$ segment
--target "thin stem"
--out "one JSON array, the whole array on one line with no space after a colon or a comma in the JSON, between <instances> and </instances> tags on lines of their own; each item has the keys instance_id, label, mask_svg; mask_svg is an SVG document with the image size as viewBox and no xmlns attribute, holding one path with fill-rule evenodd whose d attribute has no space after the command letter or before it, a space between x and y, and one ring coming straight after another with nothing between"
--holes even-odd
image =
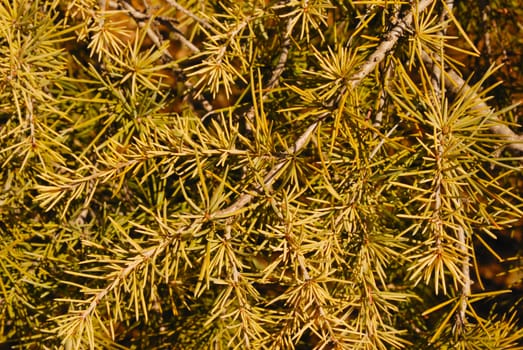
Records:
<instances>
[{"instance_id":1,"label":"thin stem","mask_svg":"<svg viewBox=\"0 0 523 350\"><path fill-rule=\"evenodd\" d=\"M466 242L466 237L465 232L462 226L458 226L458 234L459 248L463 256L462 258L462 262L463 284L461 290L461 302L458 313L458 322L463 326L466 322L466 313L468 306L467 300L471 293L470 263L469 250L468 246Z\"/></svg>"},{"instance_id":2,"label":"thin stem","mask_svg":"<svg viewBox=\"0 0 523 350\"><path fill-rule=\"evenodd\" d=\"M388 95L386 91L389 85L390 80L393 70L394 66L394 62L390 61L386 68L382 82L383 82L383 88L380 89L379 94L379 104L377 110L376 117L375 115L373 126L380 127L382 123L383 119L383 112L385 108L385 104L387 100Z\"/></svg>"},{"instance_id":3,"label":"thin stem","mask_svg":"<svg viewBox=\"0 0 523 350\"><path fill-rule=\"evenodd\" d=\"M266 100L271 92L272 89L279 85L279 79L285 68L288 58L288 54L291 42L290 33L292 29L292 22L289 18L287 21L286 29L282 43L280 56L277 64L275 68L272 72L271 77L267 85L266 91L262 97L262 102ZM255 109L253 104L245 114L246 119L251 122L246 124L246 129L250 132L251 128L250 124L252 124L255 118Z\"/></svg>"},{"instance_id":4,"label":"thin stem","mask_svg":"<svg viewBox=\"0 0 523 350\"><path fill-rule=\"evenodd\" d=\"M491 10L489 5L486 5L482 12L482 20L484 28L485 28L484 33L484 37L485 47L487 51L487 57L490 59L492 56L492 51L491 40L489 24L489 14Z\"/></svg>"},{"instance_id":5,"label":"thin stem","mask_svg":"<svg viewBox=\"0 0 523 350\"><path fill-rule=\"evenodd\" d=\"M32 98L27 96L26 100L27 110L27 120L29 124L30 130L30 142L32 147L34 147L36 143L35 128L35 123L33 107Z\"/></svg>"},{"instance_id":6,"label":"thin stem","mask_svg":"<svg viewBox=\"0 0 523 350\"><path fill-rule=\"evenodd\" d=\"M99 3L100 10L102 13L106 11L107 7L107 0L99 0L98 5ZM99 27L102 29L105 23L105 16L102 14L100 17Z\"/></svg>"},{"instance_id":7,"label":"thin stem","mask_svg":"<svg viewBox=\"0 0 523 350\"><path fill-rule=\"evenodd\" d=\"M448 28L446 22L449 16L452 11L454 3L454 0L446 0L445 2L446 6L443 6L443 9L440 15L440 23L442 27L438 34L440 35L442 42L443 40ZM441 97L441 88L442 78L439 74L438 76L435 71L433 71L431 80L434 91L436 96ZM441 46L441 52L445 51L444 50L443 42Z\"/></svg>"},{"instance_id":8,"label":"thin stem","mask_svg":"<svg viewBox=\"0 0 523 350\"><path fill-rule=\"evenodd\" d=\"M292 21L288 19L283 41L281 45L282 49L278 63L273 71L267 87L268 89L272 89L278 85L278 80L282 73L285 67L286 61L287 63L289 49L291 42L290 32L291 32L293 26ZM267 92L263 97L267 96Z\"/></svg>"},{"instance_id":9,"label":"thin stem","mask_svg":"<svg viewBox=\"0 0 523 350\"><path fill-rule=\"evenodd\" d=\"M203 19L199 17L189 10L179 4L174 0L166 0L168 4L176 8L176 9L192 19L207 29L212 30L214 29L208 22Z\"/></svg>"},{"instance_id":10,"label":"thin stem","mask_svg":"<svg viewBox=\"0 0 523 350\"><path fill-rule=\"evenodd\" d=\"M454 0L446 0L445 2L446 6L444 6L442 12L440 16L440 22L443 23L448 19L449 15L449 13L451 13L454 7ZM449 26L444 25L441 34L444 35L446 34L447 28Z\"/></svg>"},{"instance_id":11,"label":"thin stem","mask_svg":"<svg viewBox=\"0 0 523 350\"><path fill-rule=\"evenodd\" d=\"M371 160L375 155L384 143L387 138L394 132L399 125L399 123L396 123L387 133L380 141L379 143L373 150L370 154L369 156L369 160Z\"/></svg>"}]
</instances>

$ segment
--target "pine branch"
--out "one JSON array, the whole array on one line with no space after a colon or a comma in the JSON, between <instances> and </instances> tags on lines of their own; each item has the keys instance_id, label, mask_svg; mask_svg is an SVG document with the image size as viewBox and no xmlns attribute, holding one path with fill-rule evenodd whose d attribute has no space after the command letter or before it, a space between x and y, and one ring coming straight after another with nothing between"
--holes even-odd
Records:
<instances>
[{"instance_id":1,"label":"pine branch","mask_svg":"<svg viewBox=\"0 0 523 350\"><path fill-rule=\"evenodd\" d=\"M349 86L344 86L336 97L330 104L338 109L342 96L348 88L353 89L368 75L372 72L379 63L385 58L387 53L391 51L394 46L399 39L405 32L412 22L412 12L408 12L402 20L384 36L388 38L380 44L367 60L360 68L361 69L349 78ZM300 151L307 143L310 137L327 114L326 113L319 116L298 139L294 145L292 150L287 152L287 155L293 155ZM243 194L237 201L227 208L215 213L214 217L226 217L240 211L244 207L250 203L254 197L252 194ZM257 192L263 188L270 188L270 185L277 179L276 175L285 164L286 160L283 160L272 168L265 176L263 186L257 186ZM434 1L433 0L425 0L418 5L416 11L421 12ZM278 68L273 73L270 82L277 82L277 76L283 71ZM280 57L280 62L284 62L287 56L285 52Z\"/></svg>"},{"instance_id":2,"label":"pine branch","mask_svg":"<svg viewBox=\"0 0 523 350\"><path fill-rule=\"evenodd\" d=\"M384 35L385 40L382 41L375 50L368 58L364 64L360 67L359 71L349 78L350 85L349 88L353 89L366 77L384 60L386 56L394 47L399 39L404 36L409 29L413 21L414 11L418 14L425 10L428 6L432 4L434 0L423 0L412 9L405 14L403 18L398 20L398 22L389 32Z\"/></svg>"},{"instance_id":3,"label":"pine branch","mask_svg":"<svg viewBox=\"0 0 523 350\"><path fill-rule=\"evenodd\" d=\"M302 150L307 144L311 136L326 115L322 115L315 122L310 125L307 129L298 139L294 144L292 148L285 153L286 157L268 171L263 178L263 184L256 186L254 190L258 192L271 187L272 184L277 180L280 175L280 171L289 160L288 159ZM211 218L225 218L231 216L236 215L256 197L252 194L248 193L244 193L231 205L212 214Z\"/></svg>"},{"instance_id":4,"label":"pine branch","mask_svg":"<svg viewBox=\"0 0 523 350\"><path fill-rule=\"evenodd\" d=\"M502 136L505 141L507 142L506 147L516 151L523 152L523 135L518 135L507 126L502 124L494 112L481 98L477 97L474 109L481 114L489 116L491 120L495 122L494 124L490 126L490 130L495 134ZM454 94L463 93L471 93L471 88L461 76L457 72L450 68L446 68L443 72L445 75L445 87ZM431 66L436 75L441 76L442 70L437 62L441 62L440 57L434 53L432 58L427 52L423 51L421 54L422 59L427 65Z\"/></svg>"}]
</instances>

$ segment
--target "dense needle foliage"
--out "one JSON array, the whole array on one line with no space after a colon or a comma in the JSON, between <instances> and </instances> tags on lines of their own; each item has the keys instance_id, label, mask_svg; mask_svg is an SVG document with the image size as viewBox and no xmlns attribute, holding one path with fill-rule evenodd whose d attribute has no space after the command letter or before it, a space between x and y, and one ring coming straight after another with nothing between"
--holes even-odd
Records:
<instances>
[{"instance_id":1,"label":"dense needle foliage","mask_svg":"<svg viewBox=\"0 0 523 350\"><path fill-rule=\"evenodd\" d=\"M520 277L518 248L508 257L495 246L495 239L515 233L523 215L521 172L523 138L519 133L517 100L521 98L521 26L523 13L516 0L497 0L486 3L464 0L361 1L311 0L270 1L158 0L0 0L0 341L6 348L43 349L512 349L522 348L521 314L515 287ZM510 280L503 285L484 284L481 260L498 259Z\"/></svg>"}]
</instances>

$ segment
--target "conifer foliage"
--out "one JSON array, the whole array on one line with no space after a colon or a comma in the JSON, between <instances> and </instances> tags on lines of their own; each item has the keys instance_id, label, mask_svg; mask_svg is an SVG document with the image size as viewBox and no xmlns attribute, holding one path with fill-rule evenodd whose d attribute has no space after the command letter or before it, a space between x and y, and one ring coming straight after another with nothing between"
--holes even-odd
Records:
<instances>
[{"instance_id":1,"label":"conifer foliage","mask_svg":"<svg viewBox=\"0 0 523 350\"><path fill-rule=\"evenodd\" d=\"M518 49L517 33L495 44L501 30L521 28L522 13L517 1L496 0L482 6L473 1L433 0L330 0L248 1L180 0L0 0L0 343L13 348L48 349L523 349L519 304L503 305L513 286L495 287L483 283L480 262L484 254L513 262L503 265L518 277L517 256L502 256L491 243L520 224L523 213L520 178L523 137L518 134L518 110L509 91L495 81L509 75L508 87L517 86L521 67L513 58ZM462 62L476 62L476 72Z\"/></svg>"}]
</instances>

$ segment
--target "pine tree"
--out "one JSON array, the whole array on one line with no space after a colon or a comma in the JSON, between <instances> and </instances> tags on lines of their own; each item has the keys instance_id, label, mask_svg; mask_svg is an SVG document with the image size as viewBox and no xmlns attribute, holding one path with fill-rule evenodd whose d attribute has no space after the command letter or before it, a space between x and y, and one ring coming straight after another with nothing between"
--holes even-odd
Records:
<instances>
[{"instance_id":1,"label":"pine tree","mask_svg":"<svg viewBox=\"0 0 523 350\"><path fill-rule=\"evenodd\" d=\"M493 242L516 231L523 215L521 172L523 137L518 134L518 99L522 78L520 27L523 13L516 0L497 0L481 4L468 0L359 1L313 0L265 1L161 0L0 0L0 235L0 344L7 348L60 349L523 349L520 308L515 287L520 279L518 247L507 257ZM488 256L504 261L505 274L512 279L504 286L485 285L480 262Z\"/></svg>"}]
</instances>

